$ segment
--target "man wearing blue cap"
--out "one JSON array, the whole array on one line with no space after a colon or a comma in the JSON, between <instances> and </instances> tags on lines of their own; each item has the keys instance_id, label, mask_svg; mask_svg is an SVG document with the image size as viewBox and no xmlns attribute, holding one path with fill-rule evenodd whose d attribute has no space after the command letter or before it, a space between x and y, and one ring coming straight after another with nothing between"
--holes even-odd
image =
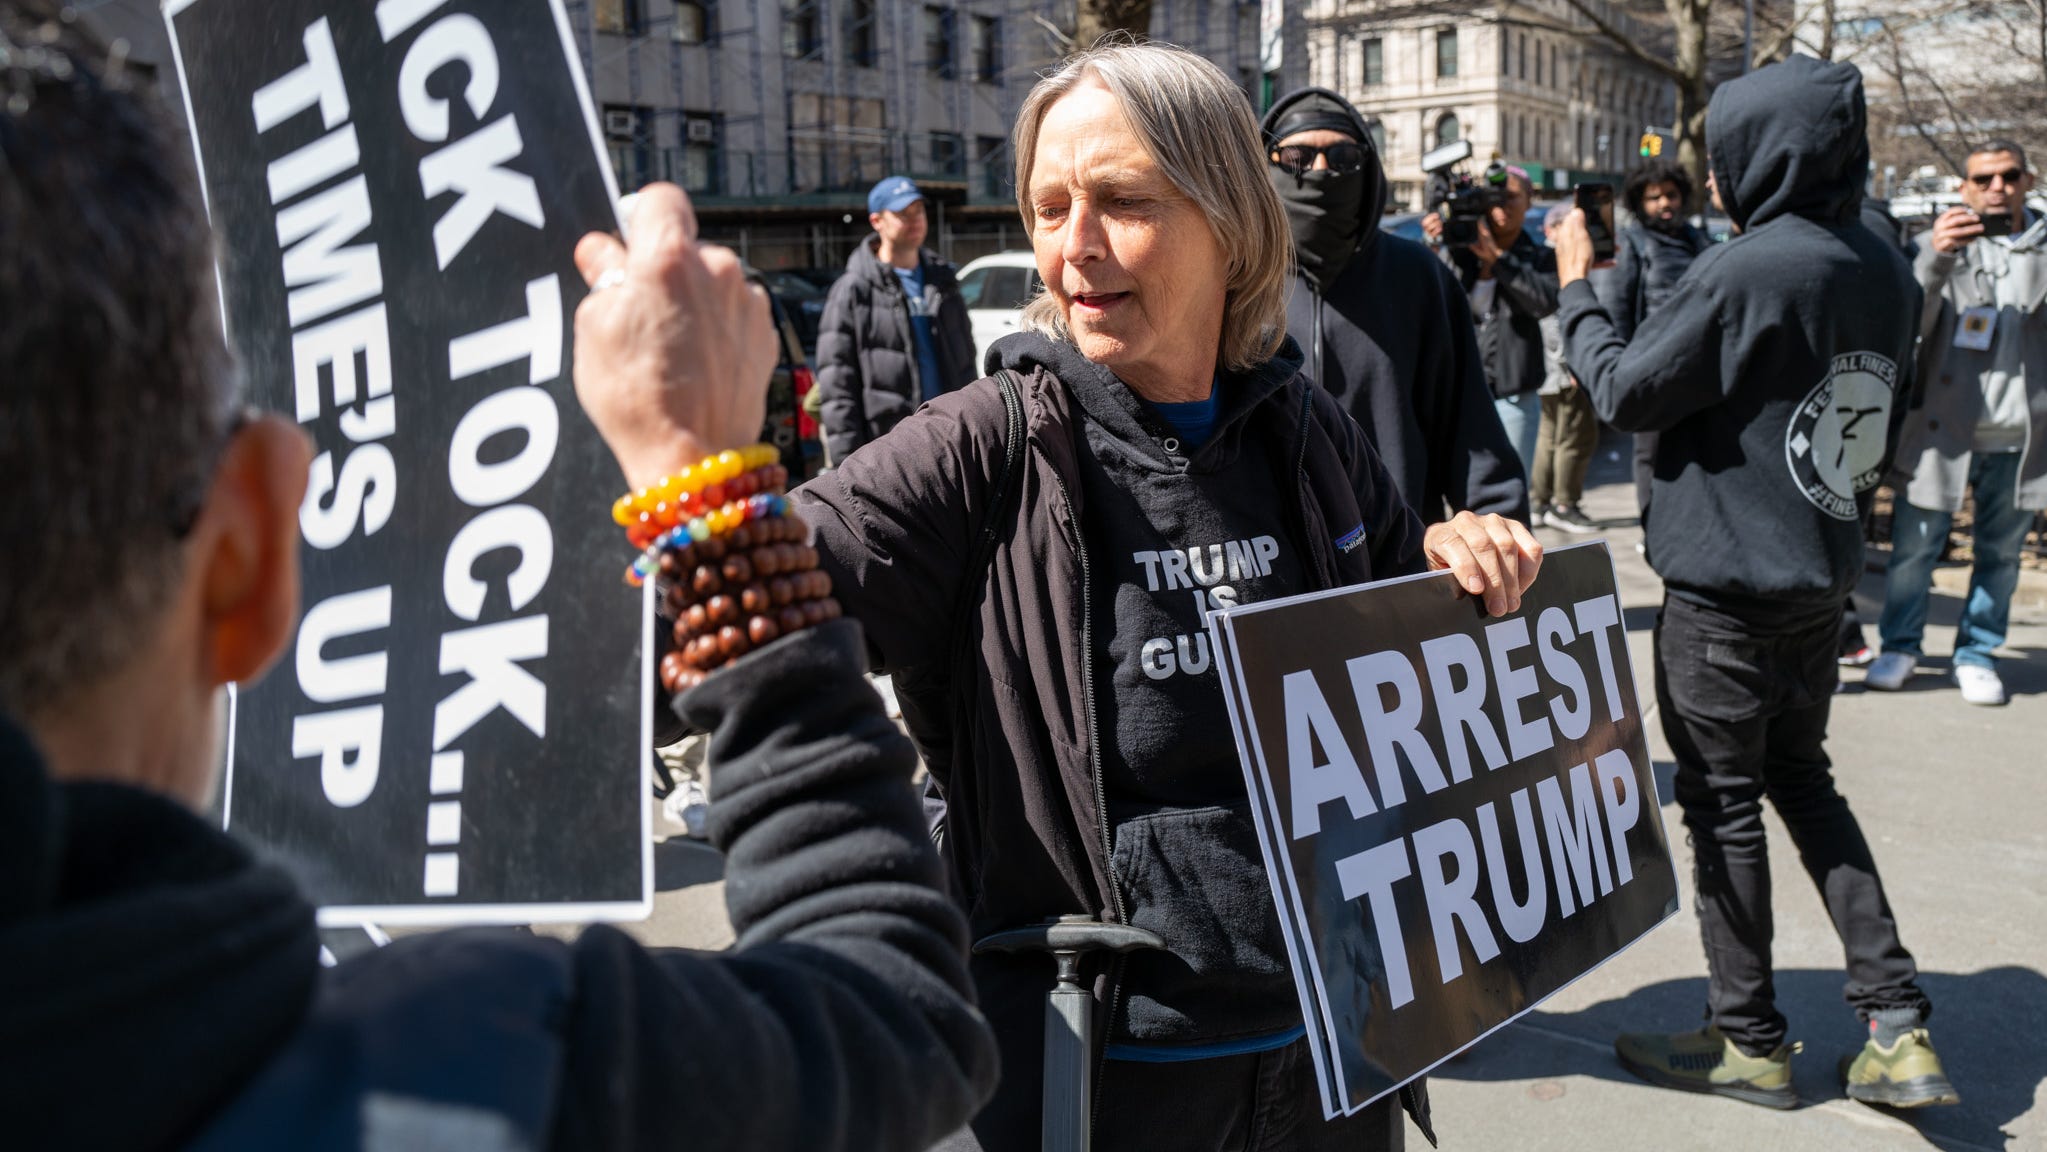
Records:
<instances>
[{"instance_id":1,"label":"man wearing blue cap","mask_svg":"<svg viewBox=\"0 0 2047 1152\"><path fill-rule=\"evenodd\" d=\"M908 177L892 176L873 186L868 198L869 220L876 234L855 248L848 260L846 273L832 287L821 323L817 347L818 383L828 459L836 464L864 444L884 434L923 403L975 379L974 350L968 314L958 290L955 267L922 245L928 229L923 193Z\"/></svg>"}]
</instances>

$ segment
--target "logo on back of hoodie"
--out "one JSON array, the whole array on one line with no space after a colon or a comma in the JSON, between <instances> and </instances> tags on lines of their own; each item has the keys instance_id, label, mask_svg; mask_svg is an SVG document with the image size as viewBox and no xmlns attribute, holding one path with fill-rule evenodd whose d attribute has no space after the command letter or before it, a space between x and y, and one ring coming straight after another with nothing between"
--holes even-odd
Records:
<instances>
[{"instance_id":1,"label":"logo on back of hoodie","mask_svg":"<svg viewBox=\"0 0 2047 1152\"><path fill-rule=\"evenodd\" d=\"M1897 372L1896 363L1877 353L1857 352L1834 357L1828 374L1795 410L1786 430L1786 459L1793 481L1811 503L1834 518L1846 521L1858 520L1856 495L1877 485L1887 438Z\"/></svg>"}]
</instances>

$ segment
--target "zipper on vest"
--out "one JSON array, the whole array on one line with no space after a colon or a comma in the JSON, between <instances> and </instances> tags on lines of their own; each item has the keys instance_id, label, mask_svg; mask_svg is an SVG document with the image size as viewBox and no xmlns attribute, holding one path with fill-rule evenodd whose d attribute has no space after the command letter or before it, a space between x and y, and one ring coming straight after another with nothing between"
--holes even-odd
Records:
<instances>
[{"instance_id":1,"label":"zipper on vest","mask_svg":"<svg viewBox=\"0 0 2047 1152\"><path fill-rule=\"evenodd\" d=\"M1113 871L1113 848L1106 806L1106 794L1100 755L1100 735L1097 728L1093 668L1092 629L1092 582L1088 555L1069 490L1063 477L1054 468L1051 473L1067 510L1074 548L1081 567L1083 616L1082 620L1083 702L1089 745L1089 760L1096 807L1096 822L1115 921L1128 924L1128 916L1120 886ZM1097 1056L1096 1081L1099 1085L1105 1072L1108 1035L1120 1008L1122 957L1115 958L1110 965L1108 1010L1101 1027L1104 1041ZM1096 1093L1088 1121L1091 1137L1100 1098Z\"/></svg>"}]
</instances>

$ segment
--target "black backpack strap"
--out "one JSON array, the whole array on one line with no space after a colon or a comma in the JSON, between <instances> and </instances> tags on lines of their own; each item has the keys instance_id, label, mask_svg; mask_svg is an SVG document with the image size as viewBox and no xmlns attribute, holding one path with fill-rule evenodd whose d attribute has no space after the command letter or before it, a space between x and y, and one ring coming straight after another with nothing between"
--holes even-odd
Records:
<instances>
[{"instance_id":1,"label":"black backpack strap","mask_svg":"<svg viewBox=\"0 0 2047 1152\"><path fill-rule=\"evenodd\" d=\"M1005 415L1002 451L990 480L987 508L959 594L953 622L954 651L951 668L954 702L952 738L957 742L960 734L971 729L971 708L959 686L972 676L978 662L972 639L971 620L1009 521L1008 508L1024 448L1025 436L1021 373L1002 368L992 375L1002 397ZM932 840L943 852L947 813L946 802L934 778L927 778L923 798Z\"/></svg>"},{"instance_id":2,"label":"black backpack strap","mask_svg":"<svg viewBox=\"0 0 2047 1152\"><path fill-rule=\"evenodd\" d=\"M995 550L1000 543L1009 489L1022 454L1024 437L1024 417L1020 382L1021 376L1013 370L1003 368L992 375L1002 394L1006 419L1002 456L996 472L991 478L990 495L982 530L977 539L976 549L967 573L984 575L992 562ZM962 595L959 624L963 624L972 598Z\"/></svg>"}]
</instances>

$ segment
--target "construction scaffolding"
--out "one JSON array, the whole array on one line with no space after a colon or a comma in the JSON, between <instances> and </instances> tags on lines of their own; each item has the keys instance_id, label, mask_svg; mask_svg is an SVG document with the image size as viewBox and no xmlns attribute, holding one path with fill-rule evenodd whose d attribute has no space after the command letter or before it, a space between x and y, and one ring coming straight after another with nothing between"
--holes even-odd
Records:
<instances>
[{"instance_id":1,"label":"construction scaffolding","mask_svg":"<svg viewBox=\"0 0 2047 1152\"><path fill-rule=\"evenodd\" d=\"M925 190L933 222L929 244L955 261L1025 243L1014 205L1009 135L1022 100L1038 73L1056 61L1064 47L1051 28L1072 15L1016 0L565 0L599 107L601 126L623 190L666 179L690 191L707 237L733 244L761 268L834 267L868 234L864 193L887 174L908 174ZM1154 5L1153 30L1208 56L1251 91L1257 89L1258 0L1162 0Z\"/></svg>"}]
</instances>

